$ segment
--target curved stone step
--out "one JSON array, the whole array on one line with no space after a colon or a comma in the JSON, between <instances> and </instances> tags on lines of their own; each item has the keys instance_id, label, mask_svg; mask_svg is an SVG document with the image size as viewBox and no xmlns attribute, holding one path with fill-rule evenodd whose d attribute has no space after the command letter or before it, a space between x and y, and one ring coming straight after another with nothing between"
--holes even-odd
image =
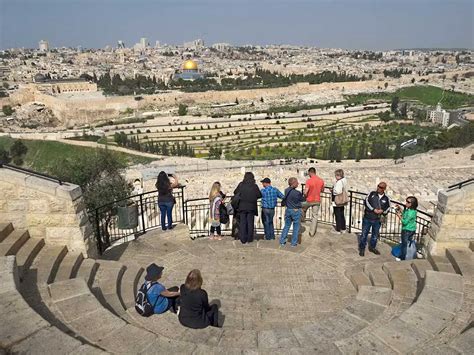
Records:
<instances>
[{"instance_id":1,"label":"curved stone step","mask_svg":"<svg viewBox=\"0 0 474 355\"><path fill-rule=\"evenodd\" d=\"M0 244L0 256L11 255L15 255L26 241L29 239L29 235L28 231L24 230L14 230L6 236Z\"/></svg>"},{"instance_id":2,"label":"curved stone step","mask_svg":"<svg viewBox=\"0 0 474 355\"><path fill-rule=\"evenodd\" d=\"M15 287L19 283L18 272L14 256L0 257L0 284L2 287L0 290L0 312L2 315L2 322L0 322L0 347L7 350L10 353L47 354L57 354L80 353L85 351L91 354L95 354L104 353L99 349L82 343L51 325L37 314L25 301ZM8 291L4 286L10 285Z\"/></svg>"},{"instance_id":3,"label":"curved stone step","mask_svg":"<svg viewBox=\"0 0 474 355\"><path fill-rule=\"evenodd\" d=\"M446 249L446 254L447 258L451 263L456 273L460 274L471 280L474 278L474 254L471 250L466 248L464 249L451 249Z\"/></svg>"},{"instance_id":4,"label":"curved stone step","mask_svg":"<svg viewBox=\"0 0 474 355\"><path fill-rule=\"evenodd\" d=\"M120 283L118 291L118 295L122 305L125 310L129 308L134 306L135 302L135 296L137 291L138 285L144 272L144 268L140 266L132 265L127 265L127 267Z\"/></svg>"},{"instance_id":5,"label":"curved stone step","mask_svg":"<svg viewBox=\"0 0 474 355\"><path fill-rule=\"evenodd\" d=\"M14 229L12 223L0 223L0 242L2 242Z\"/></svg>"},{"instance_id":6,"label":"curved stone step","mask_svg":"<svg viewBox=\"0 0 474 355\"><path fill-rule=\"evenodd\" d=\"M373 286L387 288L391 288L391 284L389 279L387 275L382 269L382 265L378 264L368 263L364 265L364 273L368 276L370 281Z\"/></svg>"},{"instance_id":7,"label":"curved stone step","mask_svg":"<svg viewBox=\"0 0 474 355\"><path fill-rule=\"evenodd\" d=\"M387 262L383 264L382 268L387 274L393 289L394 294L402 298L405 302L412 303L416 297L417 293L417 284L418 280L411 266L411 261L404 261L400 262Z\"/></svg>"},{"instance_id":8,"label":"curved stone step","mask_svg":"<svg viewBox=\"0 0 474 355\"><path fill-rule=\"evenodd\" d=\"M113 313L119 316L125 313L126 309L122 305L121 301L118 295L123 274L126 270L126 266L119 262L106 260L96 260L100 265L93 282L91 290L103 306Z\"/></svg>"},{"instance_id":9,"label":"curved stone step","mask_svg":"<svg viewBox=\"0 0 474 355\"><path fill-rule=\"evenodd\" d=\"M54 282L66 280L71 278L76 275L84 259L83 253L68 253L64 258L60 264L56 275L55 276Z\"/></svg>"},{"instance_id":10,"label":"curved stone step","mask_svg":"<svg viewBox=\"0 0 474 355\"><path fill-rule=\"evenodd\" d=\"M25 274L25 278L28 278L27 283L31 285L51 283L54 279L63 258L67 255L68 251L66 246L52 246L46 244L39 252L29 269Z\"/></svg>"},{"instance_id":11,"label":"curved stone step","mask_svg":"<svg viewBox=\"0 0 474 355\"><path fill-rule=\"evenodd\" d=\"M85 280L89 287L91 287L94 281L95 277L95 276L100 265L96 261L95 259L84 259L80 265L79 268L76 273L71 275L71 278L80 278Z\"/></svg>"},{"instance_id":12,"label":"curved stone step","mask_svg":"<svg viewBox=\"0 0 474 355\"><path fill-rule=\"evenodd\" d=\"M427 260L429 261L433 268L433 270L444 272L452 273L456 273L451 263L448 259L448 258L444 256L434 255L429 254Z\"/></svg>"},{"instance_id":13,"label":"curved stone step","mask_svg":"<svg viewBox=\"0 0 474 355\"><path fill-rule=\"evenodd\" d=\"M29 238L16 254L17 261L20 275L20 278L22 278L24 273L27 271L38 254L45 245L44 239L34 238Z\"/></svg>"}]
</instances>

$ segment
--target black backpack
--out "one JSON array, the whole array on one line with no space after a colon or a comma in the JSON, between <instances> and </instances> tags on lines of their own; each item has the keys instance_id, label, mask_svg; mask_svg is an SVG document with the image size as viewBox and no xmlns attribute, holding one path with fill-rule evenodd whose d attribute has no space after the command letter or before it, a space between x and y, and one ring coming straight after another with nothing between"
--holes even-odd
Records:
<instances>
[{"instance_id":1,"label":"black backpack","mask_svg":"<svg viewBox=\"0 0 474 355\"><path fill-rule=\"evenodd\" d=\"M221 224L227 224L229 221L229 214L226 205L222 202L219 207L219 214L220 218L219 220Z\"/></svg>"},{"instance_id":2,"label":"black backpack","mask_svg":"<svg viewBox=\"0 0 474 355\"><path fill-rule=\"evenodd\" d=\"M147 293L156 283L151 283L150 287L147 287L147 283L145 282L140 288L137 292L135 300L135 308L137 312L138 313L142 316L144 317L148 317L154 314L154 308L157 302L159 297L157 297L157 298L154 305L152 305L149 301Z\"/></svg>"}]
</instances>

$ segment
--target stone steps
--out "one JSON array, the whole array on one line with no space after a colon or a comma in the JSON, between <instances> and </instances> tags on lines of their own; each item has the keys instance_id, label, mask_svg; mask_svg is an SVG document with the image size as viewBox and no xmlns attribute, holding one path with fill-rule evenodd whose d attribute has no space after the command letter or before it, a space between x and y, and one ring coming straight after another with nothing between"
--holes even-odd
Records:
<instances>
[{"instance_id":1,"label":"stone steps","mask_svg":"<svg viewBox=\"0 0 474 355\"><path fill-rule=\"evenodd\" d=\"M29 235L28 231L24 230L14 230L6 236L0 244L0 256L15 255L20 249L25 242L29 239Z\"/></svg>"},{"instance_id":2,"label":"stone steps","mask_svg":"<svg viewBox=\"0 0 474 355\"><path fill-rule=\"evenodd\" d=\"M83 253L68 253L61 262L57 272L54 279L55 282L60 281L66 280L74 277L72 275L76 275L84 259Z\"/></svg>"},{"instance_id":3,"label":"stone steps","mask_svg":"<svg viewBox=\"0 0 474 355\"><path fill-rule=\"evenodd\" d=\"M433 270L451 273L456 273L453 266L447 257L444 256L434 255L429 254L427 260L429 261L433 268Z\"/></svg>"},{"instance_id":4,"label":"stone steps","mask_svg":"<svg viewBox=\"0 0 474 355\"><path fill-rule=\"evenodd\" d=\"M462 249L451 249L447 248L446 251L446 256L452 265L456 273L460 274L468 278L474 278L474 254L471 250L466 248Z\"/></svg>"},{"instance_id":5,"label":"stone steps","mask_svg":"<svg viewBox=\"0 0 474 355\"><path fill-rule=\"evenodd\" d=\"M0 223L0 242L2 242L14 229L12 223Z\"/></svg>"},{"instance_id":6,"label":"stone steps","mask_svg":"<svg viewBox=\"0 0 474 355\"><path fill-rule=\"evenodd\" d=\"M36 313L25 301L17 289L19 282L18 270L14 256L0 257L0 314L2 314L2 322L0 322L0 348L5 350L9 353L61 354L78 353L99 354L104 352L100 349L86 344L66 334L50 324Z\"/></svg>"},{"instance_id":7,"label":"stone steps","mask_svg":"<svg viewBox=\"0 0 474 355\"><path fill-rule=\"evenodd\" d=\"M22 279L24 274L30 267L33 261L41 250L45 245L44 239L36 238L29 238L16 254L16 258L19 270L20 278Z\"/></svg>"}]
</instances>

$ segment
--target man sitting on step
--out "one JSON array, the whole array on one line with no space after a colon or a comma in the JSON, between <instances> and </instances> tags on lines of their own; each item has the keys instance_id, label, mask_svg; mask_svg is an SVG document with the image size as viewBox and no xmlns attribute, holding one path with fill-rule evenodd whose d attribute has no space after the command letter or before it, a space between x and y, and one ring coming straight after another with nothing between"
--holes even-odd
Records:
<instances>
[{"instance_id":1,"label":"man sitting on step","mask_svg":"<svg viewBox=\"0 0 474 355\"><path fill-rule=\"evenodd\" d=\"M164 267L159 266L152 262L146 269L145 283L147 284L147 296L150 304L154 306L154 314L160 314L170 310L174 313L177 313L177 300L180 295L179 289L177 286L167 289L158 280L161 278Z\"/></svg>"}]
</instances>

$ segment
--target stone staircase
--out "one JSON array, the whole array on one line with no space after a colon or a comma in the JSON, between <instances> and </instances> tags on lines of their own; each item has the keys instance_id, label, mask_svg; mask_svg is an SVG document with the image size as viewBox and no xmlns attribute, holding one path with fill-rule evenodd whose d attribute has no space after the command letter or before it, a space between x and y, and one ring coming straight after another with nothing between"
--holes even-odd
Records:
<instances>
[{"instance_id":1,"label":"stone staircase","mask_svg":"<svg viewBox=\"0 0 474 355\"><path fill-rule=\"evenodd\" d=\"M11 224L0 224L0 272L1 311L0 346L8 352L69 353L181 353L185 354L256 353L352 354L359 353L443 353L466 354L472 352L472 314L474 299L472 249L447 249L445 258L396 262L389 256L389 247L380 244L381 256L358 257L355 235L330 235L321 227L316 238L305 238L301 247L280 249L273 241L259 241L246 246L228 239L222 241L188 240L185 228L178 227L172 232L149 234L137 241L111 250L104 257L115 260L85 259L82 254L69 252L67 248L47 245L42 239L30 238L28 232L14 230ZM201 269L209 295L220 299L225 319L222 328L190 329L182 327L172 312L146 318L140 317L133 308L136 288L142 282L145 265L155 262L165 266L163 283L169 286L182 283L188 271L196 267Z\"/></svg>"}]
</instances>

